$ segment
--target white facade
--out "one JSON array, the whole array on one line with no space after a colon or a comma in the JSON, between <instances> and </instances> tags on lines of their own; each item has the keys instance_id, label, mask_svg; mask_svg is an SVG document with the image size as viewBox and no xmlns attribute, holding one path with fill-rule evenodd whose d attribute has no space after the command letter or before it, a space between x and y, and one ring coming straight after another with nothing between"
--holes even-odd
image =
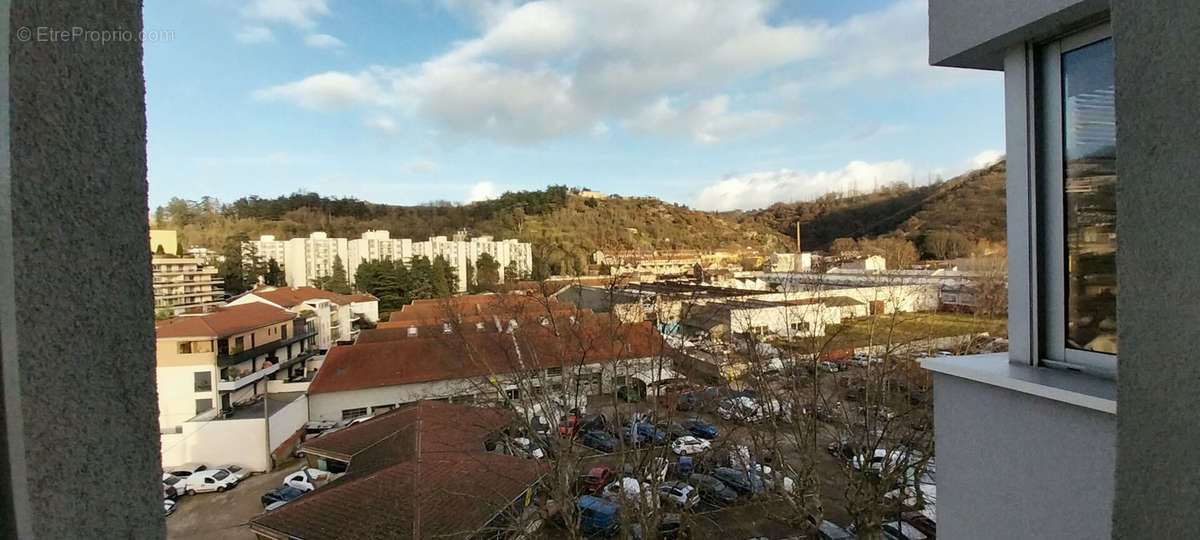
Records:
<instances>
[{"instance_id":1,"label":"white facade","mask_svg":"<svg viewBox=\"0 0 1200 540\"><path fill-rule=\"evenodd\" d=\"M353 274L348 265L349 253L347 238L329 238L325 232L312 232L308 238L296 238L286 241L284 271L287 284L293 287L311 285L313 280L333 274L334 260L339 257L347 271L348 280Z\"/></svg>"},{"instance_id":2,"label":"white facade","mask_svg":"<svg viewBox=\"0 0 1200 540\"><path fill-rule=\"evenodd\" d=\"M343 420L343 412L365 409L364 414L375 414L387 411L404 404L426 399L447 399L451 401L484 402L500 400L499 391L512 391L519 387L504 376L496 376L497 381L494 385L487 377L480 377L440 380L387 386L369 387L351 390L310 394L308 403L310 420ZM661 358L649 357L567 367L564 371L578 374L578 395L583 396L612 392L626 377L638 379L647 384L680 376L668 367L669 361ZM574 385L568 384L567 392L573 392Z\"/></svg>"},{"instance_id":3,"label":"white facade","mask_svg":"<svg viewBox=\"0 0 1200 540\"><path fill-rule=\"evenodd\" d=\"M489 253L500 265L500 282L504 281L504 271L511 264L515 265L519 275L525 276L532 272L532 246L528 243L520 242L515 239L497 240L490 236L467 238L461 234L452 238L437 236L422 242L415 242L410 239L392 239L388 231L372 230L365 232L359 239L329 238L325 232L314 232L309 237L279 241L268 235L247 243L255 246L261 257L273 256L282 265L288 286L296 287L308 285L317 277L331 275L335 255L341 257L349 281L353 283L358 267L363 263L375 260L388 260L401 261L407 265L413 256L424 256L431 260L440 255L455 268L457 278L457 291L467 291L467 262L474 266L482 254Z\"/></svg>"},{"instance_id":4,"label":"white facade","mask_svg":"<svg viewBox=\"0 0 1200 540\"><path fill-rule=\"evenodd\" d=\"M262 235L259 240L252 240L246 243L254 247L256 254L266 262L273 258L282 268L285 267L286 247L286 242L277 240L271 235Z\"/></svg>"},{"instance_id":5,"label":"white facade","mask_svg":"<svg viewBox=\"0 0 1200 540\"><path fill-rule=\"evenodd\" d=\"M273 403L268 424L262 417L222 419L216 418L215 413L197 417L182 423L180 433L162 434L161 439L161 454L164 467L192 462L215 466L225 464L236 464L252 471L263 472L271 470L273 465L268 452L279 449L307 423L309 414L307 396L301 395L279 408L277 403Z\"/></svg>"},{"instance_id":6,"label":"white facade","mask_svg":"<svg viewBox=\"0 0 1200 540\"><path fill-rule=\"evenodd\" d=\"M872 272L881 272L886 270L886 260L881 256L875 254L865 258L847 262L838 267L842 270L848 270Z\"/></svg>"},{"instance_id":7,"label":"white facade","mask_svg":"<svg viewBox=\"0 0 1200 540\"><path fill-rule=\"evenodd\" d=\"M811 270L812 266L812 252L805 252L803 253L773 253L768 260L767 264L770 270L774 272L807 272Z\"/></svg>"},{"instance_id":8,"label":"white facade","mask_svg":"<svg viewBox=\"0 0 1200 540\"><path fill-rule=\"evenodd\" d=\"M352 327L354 316L351 304L339 305L327 299L319 298L304 300L301 304L294 306L282 306L253 293L249 292L231 301L227 305L241 305L253 302L261 302L299 313L311 310L315 315L315 327L317 334L315 338L316 348L322 351L326 351L340 341L352 341L357 337L358 331ZM377 302L362 302L367 307L374 306L375 317L377 321Z\"/></svg>"}]
</instances>

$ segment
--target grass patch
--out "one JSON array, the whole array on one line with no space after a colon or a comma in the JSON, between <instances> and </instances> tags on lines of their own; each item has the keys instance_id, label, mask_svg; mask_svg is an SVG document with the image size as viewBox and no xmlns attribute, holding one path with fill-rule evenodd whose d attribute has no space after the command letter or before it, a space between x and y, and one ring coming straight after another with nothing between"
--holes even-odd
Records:
<instances>
[{"instance_id":1,"label":"grass patch","mask_svg":"<svg viewBox=\"0 0 1200 540\"><path fill-rule=\"evenodd\" d=\"M896 313L891 315L883 315L845 321L841 324L826 326L826 336L831 339L830 348L837 349L887 344L898 344L925 339L986 332L997 337L1007 336L1007 317L988 317L959 313Z\"/></svg>"}]
</instances>

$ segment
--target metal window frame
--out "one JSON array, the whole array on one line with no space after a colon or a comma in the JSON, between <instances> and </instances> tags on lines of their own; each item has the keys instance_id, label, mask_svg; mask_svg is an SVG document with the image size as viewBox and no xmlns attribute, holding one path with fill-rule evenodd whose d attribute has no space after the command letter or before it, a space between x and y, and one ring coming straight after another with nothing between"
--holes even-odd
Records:
<instances>
[{"instance_id":1,"label":"metal window frame","mask_svg":"<svg viewBox=\"0 0 1200 540\"><path fill-rule=\"evenodd\" d=\"M1007 184L1009 264L1010 363L1054 367L1086 372L1109 378L1116 378L1117 355L1066 348L1066 292L1064 203L1062 157L1062 87L1061 54L1111 37L1111 26L1106 22L1044 43L1027 43L1009 50L1005 60L1006 142L1008 150Z\"/></svg>"}]
</instances>

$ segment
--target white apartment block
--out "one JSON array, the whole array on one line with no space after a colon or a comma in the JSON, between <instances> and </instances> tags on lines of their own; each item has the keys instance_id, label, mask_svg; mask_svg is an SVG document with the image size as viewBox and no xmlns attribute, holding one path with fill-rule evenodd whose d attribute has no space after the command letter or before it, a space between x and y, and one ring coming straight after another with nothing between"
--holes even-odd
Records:
<instances>
[{"instance_id":1,"label":"white apartment block","mask_svg":"<svg viewBox=\"0 0 1200 540\"><path fill-rule=\"evenodd\" d=\"M262 235L259 240L252 240L246 243L254 247L257 256L262 258L262 260L267 261L274 258L278 264L283 267L285 263L286 249L286 241L276 240L273 235Z\"/></svg>"},{"instance_id":2,"label":"white apartment block","mask_svg":"<svg viewBox=\"0 0 1200 540\"><path fill-rule=\"evenodd\" d=\"M315 278L332 275L335 258L340 257L350 279L354 272L349 265L348 241L344 238L329 238L326 232L312 232L308 238L297 238L286 241L285 255L283 265L287 284L292 287L310 286Z\"/></svg>"},{"instance_id":3,"label":"white apartment block","mask_svg":"<svg viewBox=\"0 0 1200 540\"><path fill-rule=\"evenodd\" d=\"M424 256L431 260L440 255L456 269L458 291L467 291L467 263L474 265L483 253L489 253L500 265L500 281L504 281L504 269L514 263L519 275L528 275L532 270L532 249L529 243L520 242L515 239L497 240L490 236L470 238L461 233L451 238L439 235L421 243L405 238L401 239L391 238L389 231L366 231L359 239L329 238L325 232L313 232L309 237L280 241L269 235L264 235L258 240L249 242L264 259L274 257L283 267L288 285L292 287L303 287L311 284L311 280L321 276L331 275L335 255L340 256L346 269L348 280L353 283L357 269L363 263L374 260L397 260L408 264L413 256Z\"/></svg>"}]
</instances>

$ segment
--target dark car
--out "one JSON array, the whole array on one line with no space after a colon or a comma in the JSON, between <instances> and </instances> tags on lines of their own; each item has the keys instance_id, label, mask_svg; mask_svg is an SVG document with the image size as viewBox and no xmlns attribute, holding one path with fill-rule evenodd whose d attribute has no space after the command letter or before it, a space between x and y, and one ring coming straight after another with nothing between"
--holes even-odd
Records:
<instances>
[{"instance_id":1,"label":"dark car","mask_svg":"<svg viewBox=\"0 0 1200 540\"><path fill-rule=\"evenodd\" d=\"M727 467L718 467L714 471L712 476L724 483L735 490L742 493L757 493L765 491L766 488L761 478L756 474L752 474L748 472Z\"/></svg>"},{"instance_id":2,"label":"dark car","mask_svg":"<svg viewBox=\"0 0 1200 540\"><path fill-rule=\"evenodd\" d=\"M621 429L621 439L624 443L632 445L639 446L646 444L650 439L632 426L627 426L622 428Z\"/></svg>"},{"instance_id":3,"label":"dark car","mask_svg":"<svg viewBox=\"0 0 1200 540\"><path fill-rule=\"evenodd\" d=\"M579 431L583 431L604 430L608 425L605 417L601 414L591 414L580 418L577 426Z\"/></svg>"},{"instance_id":4,"label":"dark car","mask_svg":"<svg viewBox=\"0 0 1200 540\"><path fill-rule=\"evenodd\" d=\"M710 502L720 504L725 504L734 502L737 498L737 493L720 480L708 475L697 473L693 473L687 478L688 483L696 487L700 494L701 498Z\"/></svg>"},{"instance_id":5,"label":"dark car","mask_svg":"<svg viewBox=\"0 0 1200 540\"><path fill-rule=\"evenodd\" d=\"M679 397L676 408L681 411L701 411L713 409L722 397L721 389L714 387L709 387L698 391L681 394Z\"/></svg>"},{"instance_id":6,"label":"dark car","mask_svg":"<svg viewBox=\"0 0 1200 540\"><path fill-rule=\"evenodd\" d=\"M846 401L860 401L863 399L865 392L864 388L856 385L848 388L845 394Z\"/></svg>"},{"instance_id":7,"label":"dark car","mask_svg":"<svg viewBox=\"0 0 1200 540\"><path fill-rule=\"evenodd\" d=\"M274 503L282 501L290 501L304 494L306 491L290 486L283 486L265 493L261 498L261 502L264 508Z\"/></svg>"},{"instance_id":8,"label":"dark car","mask_svg":"<svg viewBox=\"0 0 1200 540\"><path fill-rule=\"evenodd\" d=\"M847 440L838 440L830 443L827 447L829 454L835 457L841 457L845 459L850 459L854 457L856 453L853 443Z\"/></svg>"},{"instance_id":9,"label":"dark car","mask_svg":"<svg viewBox=\"0 0 1200 540\"><path fill-rule=\"evenodd\" d=\"M821 540L852 540L855 538L852 533L834 523L826 520L819 525L817 533L817 537Z\"/></svg>"},{"instance_id":10,"label":"dark car","mask_svg":"<svg viewBox=\"0 0 1200 540\"><path fill-rule=\"evenodd\" d=\"M593 430L584 433L581 442L588 447L605 452L613 452L617 441L610 435L604 431Z\"/></svg>"},{"instance_id":11,"label":"dark car","mask_svg":"<svg viewBox=\"0 0 1200 540\"><path fill-rule=\"evenodd\" d=\"M704 439L713 439L717 437L718 433L717 427L698 418L692 418L681 421L680 425L692 435Z\"/></svg>"},{"instance_id":12,"label":"dark car","mask_svg":"<svg viewBox=\"0 0 1200 540\"><path fill-rule=\"evenodd\" d=\"M666 430L649 423L643 422L639 422L633 425L638 433L647 438L647 440L656 444L665 444L669 438Z\"/></svg>"},{"instance_id":13,"label":"dark car","mask_svg":"<svg viewBox=\"0 0 1200 540\"><path fill-rule=\"evenodd\" d=\"M656 425L656 430L667 434L669 439L673 440L680 437L693 434L679 423L672 423L670 424L660 424Z\"/></svg>"}]
</instances>

